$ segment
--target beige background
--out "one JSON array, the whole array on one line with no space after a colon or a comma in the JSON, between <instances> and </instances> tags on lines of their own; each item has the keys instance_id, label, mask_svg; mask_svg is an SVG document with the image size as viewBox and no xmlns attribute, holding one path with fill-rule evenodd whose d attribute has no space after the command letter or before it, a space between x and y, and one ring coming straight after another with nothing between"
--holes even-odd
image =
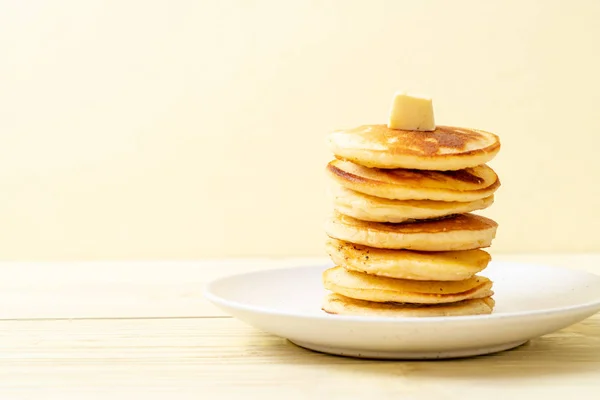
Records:
<instances>
[{"instance_id":1,"label":"beige background","mask_svg":"<svg viewBox=\"0 0 600 400\"><path fill-rule=\"evenodd\" d=\"M0 259L190 259L204 257L262 255L322 255L322 221L328 211L323 168L329 157L323 135L335 128L385 121L393 91L406 88L433 96L437 123L473 126L499 133L504 147L492 164L504 182L493 207L485 213L501 223L493 252L600 251L597 229L599 220L600 72L600 2L596 1L249 1L15 1L0 2Z\"/></svg>"}]
</instances>

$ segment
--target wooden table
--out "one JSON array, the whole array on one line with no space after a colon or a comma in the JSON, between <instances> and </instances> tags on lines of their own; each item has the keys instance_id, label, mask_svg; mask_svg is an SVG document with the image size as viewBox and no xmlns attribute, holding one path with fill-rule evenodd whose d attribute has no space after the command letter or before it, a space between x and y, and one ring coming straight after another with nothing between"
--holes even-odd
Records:
<instances>
[{"instance_id":1,"label":"wooden table","mask_svg":"<svg viewBox=\"0 0 600 400\"><path fill-rule=\"evenodd\" d=\"M261 332L225 315L203 299L201 290L205 283L220 276L251 270L325 261L321 259L296 260L210 260L199 262L66 263L6 263L1 265L3 276L0 293L0 399L57 398L93 399L97 398L126 399L168 398L173 399L352 399L356 398L397 399L530 399L540 395L550 398L600 399L600 314L557 333L537 339L516 350L477 358L447 361L407 362L363 360L324 355L296 347L285 340ZM530 255L494 256L499 260L511 260L558 265L600 273L600 254L585 255Z\"/></svg>"}]
</instances>

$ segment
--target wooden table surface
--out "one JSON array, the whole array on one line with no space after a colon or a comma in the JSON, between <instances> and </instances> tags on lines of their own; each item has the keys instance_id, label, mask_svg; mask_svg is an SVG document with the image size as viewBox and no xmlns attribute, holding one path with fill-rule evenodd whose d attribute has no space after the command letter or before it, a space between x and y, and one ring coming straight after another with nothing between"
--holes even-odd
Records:
<instances>
[{"instance_id":1,"label":"wooden table surface","mask_svg":"<svg viewBox=\"0 0 600 400\"><path fill-rule=\"evenodd\" d=\"M412 362L363 360L325 355L301 349L280 338L266 334L229 317L203 299L202 288L209 281L221 276L252 270L328 261L321 259L255 260L209 260L198 262L18 263L3 263L0 296L0 399L59 398L168 399L352 399L356 398L399 399L530 399L540 395L550 398L566 397L586 399L600 399L600 314L561 331L543 337L515 350L488 356L461 360ZM494 259L550 264L600 273L600 254L581 255L497 255Z\"/></svg>"}]
</instances>

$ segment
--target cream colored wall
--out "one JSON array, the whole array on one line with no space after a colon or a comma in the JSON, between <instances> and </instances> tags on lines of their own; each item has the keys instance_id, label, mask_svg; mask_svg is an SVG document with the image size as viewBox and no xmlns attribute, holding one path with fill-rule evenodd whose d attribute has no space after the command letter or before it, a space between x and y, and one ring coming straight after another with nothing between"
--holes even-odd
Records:
<instances>
[{"instance_id":1,"label":"cream colored wall","mask_svg":"<svg viewBox=\"0 0 600 400\"><path fill-rule=\"evenodd\" d=\"M385 121L392 93L400 88L427 93L434 97L436 123L479 127L499 133L504 146L492 164L504 182L493 207L485 212L501 224L492 251L599 251L600 103L600 2L596 1L277 1L15 1L0 2L0 259L164 259L259 255L322 255L322 222L329 210L324 191L323 166L330 157L322 138L331 129Z\"/></svg>"}]
</instances>

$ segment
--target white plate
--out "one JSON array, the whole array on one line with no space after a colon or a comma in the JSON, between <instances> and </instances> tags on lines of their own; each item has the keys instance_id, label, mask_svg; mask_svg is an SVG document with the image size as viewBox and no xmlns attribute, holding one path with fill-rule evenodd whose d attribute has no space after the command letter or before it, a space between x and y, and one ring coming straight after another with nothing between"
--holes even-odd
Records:
<instances>
[{"instance_id":1,"label":"white plate","mask_svg":"<svg viewBox=\"0 0 600 400\"><path fill-rule=\"evenodd\" d=\"M321 302L326 292L322 286L321 273L331 265L308 266L252 272L219 279L208 285L204 294L209 300L231 315L263 331L285 338L299 346L322 352L340 355L373 358L420 359L466 357L502 351L518 346L530 340L571 325L588 317L600 310L600 276L574 270L539 265L493 262L481 273L494 281L496 306L493 314L480 316L410 318L368 317L329 315L321 310Z\"/></svg>"}]
</instances>

